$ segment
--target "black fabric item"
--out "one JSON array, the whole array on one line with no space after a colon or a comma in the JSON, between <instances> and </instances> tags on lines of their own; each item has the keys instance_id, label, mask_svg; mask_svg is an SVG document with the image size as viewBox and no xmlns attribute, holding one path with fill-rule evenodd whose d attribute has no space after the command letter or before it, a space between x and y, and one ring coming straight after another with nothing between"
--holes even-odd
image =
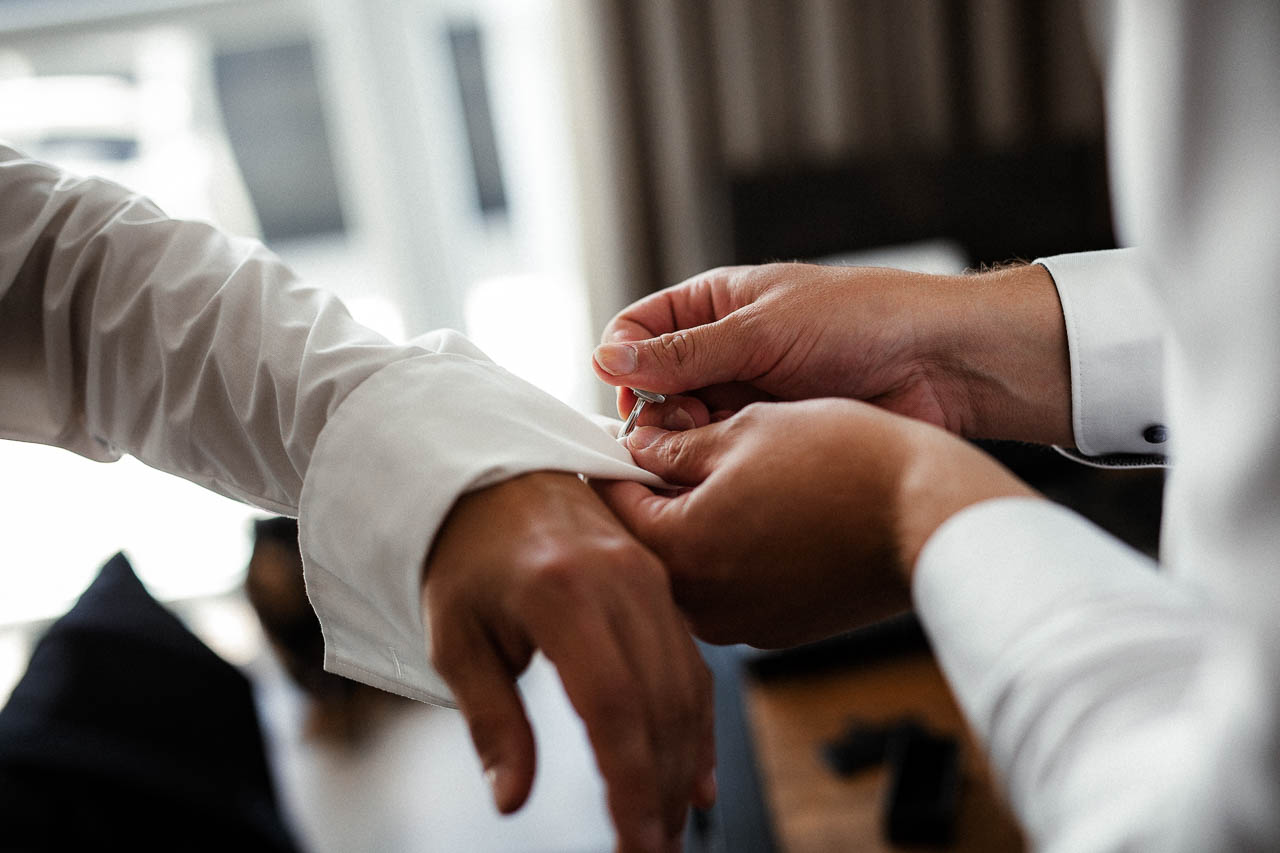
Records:
<instances>
[{"instance_id":1,"label":"black fabric item","mask_svg":"<svg viewBox=\"0 0 1280 853\"><path fill-rule=\"evenodd\" d=\"M900 724L880 724L854 720L839 737L824 744L821 751L822 759L837 776L847 777L881 763L884 759L890 741Z\"/></svg>"},{"instance_id":2,"label":"black fabric item","mask_svg":"<svg viewBox=\"0 0 1280 853\"><path fill-rule=\"evenodd\" d=\"M248 679L209 649L174 616L149 595L122 554L107 563L74 607L54 624L36 646L28 669L0 715L0 850L99 849L113 841L130 850L148 849L297 851L278 811Z\"/></svg>"},{"instance_id":3,"label":"black fabric item","mask_svg":"<svg viewBox=\"0 0 1280 853\"><path fill-rule=\"evenodd\" d=\"M958 741L953 737L934 734L918 723L908 722L897 728L887 747L890 775L883 815L885 836L894 845L950 845L954 838L963 776L961 772Z\"/></svg>"}]
</instances>

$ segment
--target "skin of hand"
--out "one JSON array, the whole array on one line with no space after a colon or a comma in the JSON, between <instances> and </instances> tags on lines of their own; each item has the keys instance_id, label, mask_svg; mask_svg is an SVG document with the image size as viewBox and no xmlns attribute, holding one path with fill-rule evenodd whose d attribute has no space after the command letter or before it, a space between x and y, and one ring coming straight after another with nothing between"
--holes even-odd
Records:
<instances>
[{"instance_id":1,"label":"skin of hand","mask_svg":"<svg viewBox=\"0 0 1280 853\"><path fill-rule=\"evenodd\" d=\"M673 395L665 405L647 407L638 423L682 430L726 417L751 402L836 397L863 400L971 438L1000 438L1072 445L1070 370L1062 312L1053 280L1043 266L1028 265L974 275L938 276L881 268L792 264L717 268L642 299L621 312L607 326L592 363L599 378L619 388L619 412L625 415L634 403L633 387Z\"/></svg>"},{"instance_id":2,"label":"skin of hand","mask_svg":"<svg viewBox=\"0 0 1280 853\"><path fill-rule=\"evenodd\" d=\"M535 740L514 680L538 648L555 664L569 700L583 720L608 790L608 802L621 851L677 851L689 803L707 808L715 799L713 723L710 676L671 597L668 576L658 558L629 535L587 484L570 474L537 471L463 496L450 512L427 560L423 596L430 621L433 663L455 693L501 813L512 813L527 800L535 772Z\"/></svg>"},{"instance_id":3,"label":"skin of hand","mask_svg":"<svg viewBox=\"0 0 1280 853\"><path fill-rule=\"evenodd\" d=\"M925 541L941 523L967 505L999 496L1036 496L1032 490L980 450L934 426L855 401L822 398L805 402L750 405L726 420L681 432L642 426L627 439L635 461L681 489L663 495L635 482L605 482L592 484L633 534L660 555L671 573L676 599L701 637L715 643L743 642L762 647L780 647L823 638L907 608L912 570Z\"/></svg>"}]
</instances>

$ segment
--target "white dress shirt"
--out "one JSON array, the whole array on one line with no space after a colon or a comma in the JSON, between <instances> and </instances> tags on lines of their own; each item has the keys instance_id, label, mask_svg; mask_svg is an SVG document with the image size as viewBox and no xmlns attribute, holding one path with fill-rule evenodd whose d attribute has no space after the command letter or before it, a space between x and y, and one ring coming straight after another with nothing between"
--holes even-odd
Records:
<instances>
[{"instance_id":1,"label":"white dress shirt","mask_svg":"<svg viewBox=\"0 0 1280 853\"><path fill-rule=\"evenodd\" d=\"M459 333L445 330L398 345L355 323L337 300L296 280L284 265L255 241L228 237L206 224L169 220L153 204L108 181L75 177L0 145L0 437L53 444L105 462L130 453L148 464L274 512L298 516L308 593L324 632L327 669L414 698L449 703L450 692L430 665L420 593L423 560L440 524L460 494L536 469L661 482L633 466L628 453L590 420L495 365Z\"/></svg>"},{"instance_id":2,"label":"white dress shirt","mask_svg":"<svg viewBox=\"0 0 1280 853\"><path fill-rule=\"evenodd\" d=\"M1161 562L1158 567L1066 510L1043 501L1005 499L976 504L947 521L928 542L918 564L913 595L945 670L1037 849L1052 850L1280 850L1280 3L1134 0L1092 7L1103 45L1114 202L1122 239L1143 251L1045 260L1062 295L1071 355L1075 440L1087 454L1150 453L1149 426L1166 425L1171 471L1166 490Z\"/></svg>"}]
</instances>

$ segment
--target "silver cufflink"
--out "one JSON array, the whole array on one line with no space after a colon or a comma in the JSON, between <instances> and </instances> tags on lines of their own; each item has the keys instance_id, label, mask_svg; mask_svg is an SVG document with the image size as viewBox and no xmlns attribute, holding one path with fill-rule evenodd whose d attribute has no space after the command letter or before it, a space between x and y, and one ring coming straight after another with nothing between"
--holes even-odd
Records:
<instances>
[{"instance_id":1,"label":"silver cufflink","mask_svg":"<svg viewBox=\"0 0 1280 853\"><path fill-rule=\"evenodd\" d=\"M633 388L631 389L636 396L637 400L619 432L617 438L621 442L633 431L638 418L644 407L650 403L660 404L666 401L666 396L662 394Z\"/></svg>"}]
</instances>

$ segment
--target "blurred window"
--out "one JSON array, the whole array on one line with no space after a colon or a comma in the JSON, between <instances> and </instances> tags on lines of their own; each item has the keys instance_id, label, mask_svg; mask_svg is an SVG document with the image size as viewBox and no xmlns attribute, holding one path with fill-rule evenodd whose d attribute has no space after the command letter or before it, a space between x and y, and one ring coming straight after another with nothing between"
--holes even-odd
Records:
<instances>
[{"instance_id":1,"label":"blurred window","mask_svg":"<svg viewBox=\"0 0 1280 853\"><path fill-rule=\"evenodd\" d=\"M264 240L270 243L285 239L344 231L344 223L310 42L303 41L251 50L218 53L215 59L217 93L228 138L256 210Z\"/></svg>"},{"instance_id":2,"label":"blurred window","mask_svg":"<svg viewBox=\"0 0 1280 853\"><path fill-rule=\"evenodd\" d=\"M501 162L490 104L481 33L477 24L453 24L449 29L449 38L473 169L477 200L480 210L487 215L506 213L507 205Z\"/></svg>"},{"instance_id":3,"label":"blurred window","mask_svg":"<svg viewBox=\"0 0 1280 853\"><path fill-rule=\"evenodd\" d=\"M340 295L356 318L393 339L443 326L461 327L504 366L574 405L589 409L597 396L588 365L591 338L581 271L572 138L554 0L413 0L375 5L355 0L0 0L0 136L31 154L82 174L100 175L148 195L171 216L207 220L232 233L259 236L308 282ZM126 459L107 467L52 449L0 441L0 469L12 487L0 500L0 702L19 672L35 631L72 603L101 563L122 548L152 592L184 613L212 644L242 658L247 653L239 618L222 618L248 561L248 522L258 512Z\"/></svg>"}]
</instances>

